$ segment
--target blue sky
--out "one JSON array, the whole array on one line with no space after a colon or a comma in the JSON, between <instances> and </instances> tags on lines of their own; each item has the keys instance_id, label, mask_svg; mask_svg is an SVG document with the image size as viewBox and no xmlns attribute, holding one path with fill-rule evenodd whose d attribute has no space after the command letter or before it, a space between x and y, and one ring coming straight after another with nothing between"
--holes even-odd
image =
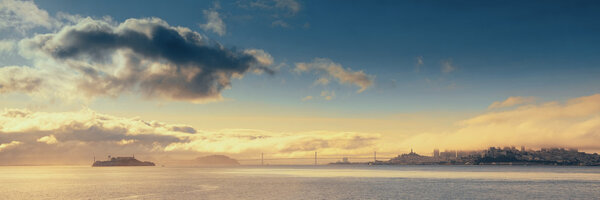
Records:
<instances>
[{"instance_id":1,"label":"blue sky","mask_svg":"<svg viewBox=\"0 0 600 200\"><path fill-rule=\"evenodd\" d=\"M6 109L28 109L37 112L79 112L83 108L115 116L134 117L174 124L188 124L200 130L247 129L272 131L280 134L307 131L366 132L391 141L419 144L425 149L436 145L420 141L437 134L470 137L475 133L499 130L496 118L523 119L518 125L509 120L504 128L516 138L531 134L540 137L528 145L541 147L553 143L544 139L551 133L563 133L568 140L571 132L584 131L577 128L547 130L544 124L564 124L569 128L597 118L597 111L594 102L600 92L600 11L600 3L593 1L313 1L291 0L189 1L55 1L17 2L6 0L0 10L5 19L0 21L0 71L6 73L0 79L0 106ZM99 31L92 26L101 26L110 31L100 32L117 38L131 31L141 34L143 24L163 28L175 38L197 33L201 39L186 39L182 46L195 50L205 48L217 55L229 55L227 62L199 60L193 55L180 61L181 56L168 54L173 50L157 48L156 43L145 44L149 52L122 39L121 44L105 43L73 37L73 30ZM558 112L577 111L577 116L543 119L531 113L542 112ZM218 71L208 75L215 80L191 79L208 68ZM122 71L142 69L139 76L124 76ZM120 63L130 58L148 62L136 65ZM58 56L62 49L72 49L74 56ZM490 127L472 122L486 119L490 120ZM471 147L478 147L486 141L469 143ZM588 112L582 112L573 104L587 108ZM170 74L156 69L175 69ZM100 61L88 58L95 56L107 59ZM42 36L52 38L51 42L44 41ZM447 143L452 148L463 144ZM527 130L512 130L523 126ZM532 129L531 124L543 125ZM205 63L218 63L210 67Z\"/></svg>"},{"instance_id":2,"label":"blue sky","mask_svg":"<svg viewBox=\"0 0 600 200\"><path fill-rule=\"evenodd\" d=\"M43 1L36 4L50 13L64 12L97 17L110 16L118 22L129 18L160 17L171 25L188 27L202 33L227 46L239 48L259 48L269 52L277 62L285 62L290 69L297 62L305 62L317 57L328 58L347 67L375 75L375 85L364 93L354 95L352 87L330 87L339 91L337 103L330 102L325 105L310 105L315 107L343 105L338 109L345 109L366 102L372 102L370 109L409 111L416 109L479 109L487 106L490 102L510 96L535 96L551 99L559 99L590 94L597 92L600 59L597 58L600 28L599 4L589 1L529 1L525 2L495 1L402 1L356 2L348 3L321 1L299 1L300 9L295 15L284 9L245 8L241 6L250 2L217 1L221 7L218 11L227 27L227 33L222 36L201 30L198 25L206 20L202 11L214 7L214 1L197 1L170 3L162 1L91 2L83 1ZM285 68L275 77L248 77L235 83L231 90L224 93L233 98L254 101L274 100L286 106L297 105L302 97L319 93L322 88L311 87L304 79L312 78L288 73ZM440 70L443 61L451 61L456 70L445 75ZM422 57L424 63L416 73L416 57ZM273 21L282 20L290 27L272 26ZM279 84L284 79L286 84Z\"/></svg>"}]
</instances>

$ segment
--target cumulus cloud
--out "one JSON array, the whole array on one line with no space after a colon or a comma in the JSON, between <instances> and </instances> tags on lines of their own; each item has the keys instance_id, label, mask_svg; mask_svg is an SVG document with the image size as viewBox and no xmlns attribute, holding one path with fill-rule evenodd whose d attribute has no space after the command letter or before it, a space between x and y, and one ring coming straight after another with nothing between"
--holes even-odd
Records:
<instances>
[{"instance_id":1,"label":"cumulus cloud","mask_svg":"<svg viewBox=\"0 0 600 200\"><path fill-rule=\"evenodd\" d=\"M333 79L342 84L350 84L358 86L360 88L357 92L359 93L364 91L371 86L372 86L373 82L374 76L366 74L362 70L358 71L353 71L347 68L343 68L340 64L334 62L329 59L325 58L315 58L313 62L307 63L295 63L296 67L294 69L295 72L300 73L309 72L313 71L321 76L316 83L323 84L329 83L328 79ZM327 81L323 80L327 79Z\"/></svg>"},{"instance_id":2,"label":"cumulus cloud","mask_svg":"<svg viewBox=\"0 0 600 200\"><path fill-rule=\"evenodd\" d=\"M214 8L207 10L203 10L203 13L207 21L205 24L200 24L200 26L203 30L207 31L211 31L221 36L225 35L226 31L226 24L225 24L220 16L219 12L216 10L220 7L217 3Z\"/></svg>"},{"instance_id":3,"label":"cumulus cloud","mask_svg":"<svg viewBox=\"0 0 600 200\"><path fill-rule=\"evenodd\" d=\"M5 30L12 29L17 31L23 33L28 30L37 27L43 27L47 29L52 29L60 25L60 23L49 15L45 10L39 9L35 3L31 1L3 0L0 0L0 29Z\"/></svg>"},{"instance_id":4,"label":"cumulus cloud","mask_svg":"<svg viewBox=\"0 0 600 200\"><path fill-rule=\"evenodd\" d=\"M511 107L517 105L525 104L527 103L531 103L535 101L535 98L533 97L524 97L516 96L512 96L510 97L509 97L505 100L500 102L500 101L493 102L488 108L491 109L498 108Z\"/></svg>"},{"instance_id":5,"label":"cumulus cloud","mask_svg":"<svg viewBox=\"0 0 600 200\"><path fill-rule=\"evenodd\" d=\"M92 154L99 155L128 155L132 154L159 157L169 155L196 155L204 153L216 153L242 155L260 152L268 152L272 155L280 155L284 156L307 153L317 150L324 153L353 152L370 152L380 136L376 134L349 132L337 132L321 131L286 133L244 129L229 129L213 131L198 130L190 126L178 124L169 124L137 118L124 118L98 113L88 109L72 112L36 112L20 109L8 109L0 114L0 164L89 164Z\"/></svg>"},{"instance_id":6,"label":"cumulus cloud","mask_svg":"<svg viewBox=\"0 0 600 200\"><path fill-rule=\"evenodd\" d=\"M232 78L241 78L248 71L258 72L263 71L274 72L266 66L272 64L272 57L262 50L239 51L226 48L185 27L175 27L158 18L140 19L129 19L119 24L107 19L80 18L76 23L62 27L58 32L37 35L23 40L19 43L21 55L32 60L36 63L35 69L41 72L53 68L56 76L62 76L58 81L74 81L56 85L77 85L65 93L74 93L83 92L85 97L104 96L115 96L127 92L139 93L148 98L155 98L200 103L222 100L221 91L230 87ZM13 90L23 90L22 86ZM20 70L12 69L14 74ZM0 76L7 76L3 72ZM29 70L23 69L21 73Z\"/></svg>"},{"instance_id":7,"label":"cumulus cloud","mask_svg":"<svg viewBox=\"0 0 600 200\"><path fill-rule=\"evenodd\" d=\"M600 127L600 93L595 95L573 98L563 103L557 102L545 102L537 104L528 104L508 110L488 112L460 122L457 130L445 133L430 133L418 134L406 140L401 144L422 147L431 147L436 145L440 148L459 149L479 149L491 146L522 145L533 148L552 147L578 148L584 150L596 152L600 150Z\"/></svg>"}]
</instances>

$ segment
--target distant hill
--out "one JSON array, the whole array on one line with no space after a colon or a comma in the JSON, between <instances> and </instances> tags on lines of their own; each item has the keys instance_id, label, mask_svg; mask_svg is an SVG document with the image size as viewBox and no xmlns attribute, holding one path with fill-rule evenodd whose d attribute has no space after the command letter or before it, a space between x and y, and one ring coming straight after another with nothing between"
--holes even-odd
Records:
<instances>
[{"instance_id":1,"label":"distant hill","mask_svg":"<svg viewBox=\"0 0 600 200\"><path fill-rule=\"evenodd\" d=\"M238 161L236 160L223 155L211 155L207 156L201 157L196 158L194 164L199 165L211 165L216 166L235 165L240 165Z\"/></svg>"}]
</instances>

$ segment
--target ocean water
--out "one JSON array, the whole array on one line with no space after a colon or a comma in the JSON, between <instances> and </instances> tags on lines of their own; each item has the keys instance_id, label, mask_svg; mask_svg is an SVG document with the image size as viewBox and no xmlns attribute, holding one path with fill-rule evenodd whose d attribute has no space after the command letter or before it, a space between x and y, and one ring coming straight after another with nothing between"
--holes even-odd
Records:
<instances>
[{"instance_id":1,"label":"ocean water","mask_svg":"<svg viewBox=\"0 0 600 200\"><path fill-rule=\"evenodd\" d=\"M600 199L600 167L513 166L284 166L213 168L143 167L114 167L94 168L87 166L0 166L0 199Z\"/></svg>"}]
</instances>

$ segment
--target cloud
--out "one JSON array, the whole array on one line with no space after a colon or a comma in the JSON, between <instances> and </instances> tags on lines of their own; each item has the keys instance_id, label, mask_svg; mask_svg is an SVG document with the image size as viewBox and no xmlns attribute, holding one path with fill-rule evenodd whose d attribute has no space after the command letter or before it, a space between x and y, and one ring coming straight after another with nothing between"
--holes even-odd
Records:
<instances>
[{"instance_id":1,"label":"cloud","mask_svg":"<svg viewBox=\"0 0 600 200\"><path fill-rule=\"evenodd\" d=\"M333 148L334 149L350 150L359 149L366 147L372 146L374 141L375 141L379 138L376 136L353 133L340 133L326 136L305 135L294 138L293 142L287 144L280 149L280 151L285 153L301 151L299 152L313 151Z\"/></svg>"},{"instance_id":2,"label":"cloud","mask_svg":"<svg viewBox=\"0 0 600 200\"><path fill-rule=\"evenodd\" d=\"M216 3L215 8L208 10L203 10L203 13L207 21L208 22L204 24L200 24L200 26L203 30L208 31L212 31L217 34L221 36L225 35L226 31L226 25L221 18L217 10L220 7Z\"/></svg>"},{"instance_id":3,"label":"cloud","mask_svg":"<svg viewBox=\"0 0 600 200\"><path fill-rule=\"evenodd\" d=\"M416 72L420 72L420 68L422 67L424 63L423 56L419 56L417 57L416 58L416 65L415 63L416 69L415 68Z\"/></svg>"},{"instance_id":4,"label":"cloud","mask_svg":"<svg viewBox=\"0 0 600 200\"><path fill-rule=\"evenodd\" d=\"M302 97L302 101L308 101L313 99L313 96L307 96L303 98Z\"/></svg>"},{"instance_id":5,"label":"cloud","mask_svg":"<svg viewBox=\"0 0 600 200\"><path fill-rule=\"evenodd\" d=\"M55 137L54 135L50 135L48 136L44 136L38 139L37 138L37 142L40 142L48 144L54 144L58 143L58 141Z\"/></svg>"},{"instance_id":6,"label":"cloud","mask_svg":"<svg viewBox=\"0 0 600 200\"><path fill-rule=\"evenodd\" d=\"M419 147L430 147L435 146L439 148L458 149L482 149L491 146L524 146L532 148L554 147L577 148L588 151L600 151L600 128L600 93L595 95L573 98L563 103L557 102L546 102L535 104L529 104L508 110L489 112L461 121L457 130L444 133L428 133L418 134L402 142L403 145L409 145Z\"/></svg>"},{"instance_id":7,"label":"cloud","mask_svg":"<svg viewBox=\"0 0 600 200\"><path fill-rule=\"evenodd\" d=\"M379 134L350 132L313 131L305 132L275 132L247 129L228 129L212 131L199 130L189 126L180 124L168 124L155 121L143 120L137 117L131 118L119 117L98 113L89 109L71 112L37 112L21 109L6 109L0 116L0 165L13 164L89 164L92 154L99 155L127 155L134 154L147 157L164 158L169 155L174 155L194 157L204 154L254 155L258 152L267 152L274 156L284 156L311 153L316 150L325 154L334 154L340 152L371 152L380 136Z\"/></svg>"},{"instance_id":8,"label":"cloud","mask_svg":"<svg viewBox=\"0 0 600 200\"><path fill-rule=\"evenodd\" d=\"M27 30L38 27L43 27L47 29L52 29L60 25L60 23L50 16L48 14L46 11L38 8L33 1L0 0L0 29L5 30L12 29L24 34Z\"/></svg>"},{"instance_id":9,"label":"cloud","mask_svg":"<svg viewBox=\"0 0 600 200\"><path fill-rule=\"evenodd\" d=\"M359 93L364 91L371 86L372 86L373 82L374 76L368 75L361 70L359 71L352 71L351 69L347 69L343 68L340 64L334 62L329 59L325 58L315 58L313 62L307 63L295 63L296 67L294 68L294 72L301 73L313 71L321 75L320 79L332 79L337 80L338 83L343 84L351 84L357 86L361 88L357 91ZM318 83L324 83L323 81Z\"/></svg>"},{"instance_id":10,"label":"cloud","mask_svg":"<svg viewBox=\"0 0 600 200\"><path fill-rule=\"evenodd\" d=\"M198 103L217 101L222 100L221 91L231 87L231 78L241 78L248 71L265 71L273 73L266 65L273 62L269 54L261 50L238 51L234 49L229 49L185 27L175 27L158 18L138 19L129 19L119 24L109 19L93 19L88 17L80 19L74 24L64 26L57 32L37 35L23 40L19 43L21 55L37 63L33 68L41 73L51 73L48 78L62 76L56 86L76 85L63 93L81 93L84 97L105 96L117 96L123 93L139 93L144 97Z\"/></svg>"},{"instance_id":11,"label":"cloud","mask_svg":"<svg viewBox=\"0 0 600 200\"><path fill-rule=\"evenodd\" d=\"M268 53L261 49L247 49L243 51L245 52L243 53L254 56L257 62L258 63L251 68L253 68L253 72L257 74L261 74L265 72L271 75L275 74L275 70L278 70L278 66L273 67L274 61L273 57Z\"/></svg>"},{"instance_id":12,"label":"cloud","mask_svg":"<svg viewBox=\"0 0 600 200\"><path fill-rule=\"evenodd\" d=\"M528 103L532 103L536 100L535 99L534 97L524 97L516 96L512 96L510 97L509 97L505 100L501 102L499 101L494 102L487 108L490 109L498 108L511 107L517 105L519 105Z\"/></svg>"},{"instance_id":13,"label":"cloud","mask_svg":"<svg viewBox=\"0 0 600 200\"><path fill-rule=\"evenodd\" d=\"M189 150L204 151L223 151L232 153L251 152L271 152L277 155L288 155L312 153L317 150L324 154L342 152L353 152L360 151L365 152L370 152L373 148L376 142L381 137L377 134L370 134L350 132L339 132L317 131L294 133L274 133L266 131L238 129L231 129L214 132L213 135L216 138L223 138L211 141L209 140L191 140L187 142L179 143L173 143L166 147L166 151L185 151Z\"/></svg>"},{"instance_id":14,"label":"cloud","mask_svg":"<svg viewBox=\"0 0 600 200\"><path fill-rule=\"evenodd\" d=\"M332 100L335 96L335 91L322 91L320 95L326 100Z\"/></svg>"},{"instance_id":15,"label":"cloud","mask_svg":"<svg viewBox=\"0 0 600 200\"><path fill-rule=\"evenodd\" d=\"M9 143L0 143L0 152L13 148L23 143L19 142L20 141L12 141Z\"/></svg>"},{"instance_id":16,"label":"cloud","mask_svg":"<svg viewBox=\"0 0 600 200\"><path fill-rule=\"evenodd\" d=\"M120 141L116 143L120 145L125 145L132 144L136 142L137 141L133 139L125 140L127 139L123 139Z\"/></svg>"},{"instance_id":17,"label":"cloud","mask_svg":"<svg viewBox=\"0 0 600 200\"><path fill-rule=\"evenodd\" d=\"M312 25L308 22L304 23L304 25L302 27L305 29L309 29L311 26Z\"/></svg>"},{"instance_id":18,"label":"cloud","mask_svg":"<svg viewBox=\"0 0 600 200\"><path fill-rule=\"evenodd\" d=\"M444 60L446 61L442 61L442 64L441 71L446 74L452 72L456 70L456 68L452 65L452 61L450 60Z\"/></svg>"},{"instance_id":19,"label":"cloud","mask_svg":"<svg viewBox=\"0 0 600 200\"><path fill-rule=\"evenodd\" d=\"M278 26L284 28L288 28L291 26L284 21L282 20L277 20L272 22L272 26Z\"/></svg>"},{"instance_id":20,"label":"cloud","mask_svg":"<svg viewBox=\"0 0 600 200\"><path fill-rule=\"evenodd\" d=\"M278 10L286 12L286 15L291 16L293 16L297 14L301 9L301 5L295 0L250 0L250 1L243 2L245 1L240 1L238 2L238 6L245 8L256 8L268 10Z\"/></svg>"},{"instance_id":21,"label":"cloud","mask_svg":"<svg viewBox=\"0 0 600 200\"><path fill-rule=\"evenodd\" d=\"M280 9L284 9L287 10L293 15L297 14L300 10L301 8L300 4L297 1L293 0L274 0L275 2L275 7Z\"/></svg>"},{"instance_id":22,"label":"cloud","mask_svg":"<svg viewBox=\"0 0 600 200\"><path fill-rule=\"evenodd\" d=\"M42 85L44 81L43 75L38 71L34 69L24 66L9 66L5 67L0 67L0 94L14 92L33 93L38 91Z\"/></svg>"},{"instance_id":23,"label":"cloud","mask_svg":"<svg viewBox=\"0 0 600 200\"><path fill-rule=\"evenodd\" d=\"M314 82L314 85L328 85L330 81L329 80L329 79L325 77L322 77L318 79Z\"/></svg>"},{"instance_id":24,"label":"cloud","mask_svg":"<svg viewBox=\"0 0 600 200\"><path fill-rule=\"evenodd\" d=\"M14 49L16 45L16 42L13 40L0 40L0 54L4 54L11 53Z\"/></svg>"}]
</instances>

